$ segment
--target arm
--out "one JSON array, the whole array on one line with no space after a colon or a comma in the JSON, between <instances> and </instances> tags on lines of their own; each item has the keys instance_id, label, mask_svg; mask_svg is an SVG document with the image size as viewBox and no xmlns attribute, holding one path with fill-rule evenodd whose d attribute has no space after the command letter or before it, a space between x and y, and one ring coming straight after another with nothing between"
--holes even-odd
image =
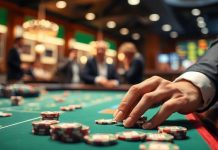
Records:
<instances>
[{"instance_id":1,"label":"arm","mask_svg":"<svg viewBox=\"0 0 218 150\"><path fill-rule=\"evenodd\" d=\"M92 74L93 68L92 64L91 59L89 59L86 64L82 71L81 72L81 77L84 82L90 84L94 84L95 82L95 77L97 76L93 75Z\"/></svg>"}]
</instances>

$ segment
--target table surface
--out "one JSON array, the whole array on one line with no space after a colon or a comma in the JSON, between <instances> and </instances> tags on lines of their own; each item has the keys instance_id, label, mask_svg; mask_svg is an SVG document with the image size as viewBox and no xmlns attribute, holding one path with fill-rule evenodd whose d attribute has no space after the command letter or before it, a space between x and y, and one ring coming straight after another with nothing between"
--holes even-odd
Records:
<instances>
[{"instance_id":1,"label":"table surface","mask_svg":"<svg viewBox=\"0 0 218 150\"><path fill-rule=\"evenodd\" d=\"M112 149L116 150L120 149L138 149L138 145L143 142L136 142L118 141L118 144L111 146L103 147L88 145L82 142L77 144L72 143L68 144L57 141L51 140L49 136L41 136L33 135L31 132L32 127L31 124L32 121L40 119L40 112L45 111L58 111L60 106L65 106L71 104L81 104L84 106L83 109L76 110L71 112L63 112L60 117L60 122L78 122L90 126L91 133L114 133L126 130L134 130L132 129L127 129L120 125L97 125L94 121L101 118L112 118L112 114L110 112L116 108L125 93L124 91L79 91L81 90L68 91L69 95L66 97L64 102L56 102L53 98L53 96L63 96L64 90L60 90L56 91L50 91L47 93L41 94L40 97L32 98L25 98L23 105L19 106L10 106L10 100L6 98L2 98L0 101L0 111L8 112L13 113L13 117L0 118L0 143L2 149L10 150L11 149L34 150L38 150L39 148L46 149L58 150L87 149ZM190 149L207 150L211 148L204 139L199 133L194 125L196 120L187 120L185 116L175 113L166 121L165 121L164 125L180 125L184 126L188 128L188 133L187 131L188 138L184 140L174 140L174 143L179 145L181 150L192 150ZM152 108L144 114L150 119L154 115L158 108ZM138 130L145 132L157 132L157 130L151 130L133 129Z\"/></svg>"}]
</instances>

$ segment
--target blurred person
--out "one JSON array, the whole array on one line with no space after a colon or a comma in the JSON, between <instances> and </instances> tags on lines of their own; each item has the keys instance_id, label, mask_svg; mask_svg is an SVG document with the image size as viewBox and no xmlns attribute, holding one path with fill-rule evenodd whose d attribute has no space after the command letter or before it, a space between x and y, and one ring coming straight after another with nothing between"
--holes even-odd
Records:
<instances>
[{"instance_id":1,"label":"blurred person","mask_svg":"<svg viewBox=\"0 0 218 150\"><path fill-rule=\"evenodd\" d=\"M186 114L191 113L197 111L202 112L214 105L217 100L218 96L218 40L213 43L204 56L199 59L198 62L193 65L189 68L180 76L173 82L169 81L157 76L152 77L138 84L132 86L126 94L114 114L115 120L118 121L124 121L124 127L132 127L137 120L147 111L153 106L161 103L162 104L159 110L148 122L142 126L147 129L151 129L156 127L162 123L171 115L175 112Z\"/></svg>"},{"instance_id":2,"label":"blurred person","mask_svg":"<svg viewBox=\"0 0 218 150\"><path fill-rule=\"evenodd\" d=\"M124 54L124 60L122 61L124 69L124 74L125 82L129 83L130 84L135 84L141 82L143 78L144 70L144 60L140 53L138 51L136 47L133 43L129 42L122 43L118 50L119 52Z\"/></svg>"},{"instance_id":3,"label":"blurred person","mask_svg":"<svg viewBox=\"0 0 218 150\"><path fill-rule=\"evenodd\" d=\"M81 73L81 67L79 63L77 61L77 50L75 49L71 49L68 57L67 61L63 63L63 64L58 67L56 75L56 80L58 80L58 82L65 83L80 83L81 81L80 77Z\"/></svg>"},{"instance_id":4,"label":"blurred person","mask_svg":"<svg viewBox=\"0 0 218 150\"><path fill-rule=\"evenodd\" d=\"M23 38L22 37L19 37L15 38L13 47L9 50L9 53L7 59L7 79L8 83L12 83L19 82L22 80L23 76L24 73L22 68L23 68L21 60L20 55L22 52L22 48L24 44Z\"/></svg>"},{"instance_id":5,"label":"blurred person","mask_svg":"<svg viewBox=\"0 0 218 150\"><path fill-rule=\"evenodd\" d=\"M88 59L88 60L82 72L81 76L83 81L88 84L95 84L100 85L106 87L113 87L118 86L119 83L117 74L115 68L116 67L112 64L108 64L106 61L105 54L108 48L108 46L106 42L104 41L96 41L94 48L95 48L96 52L95 56Z\"/></svg>"}]
</instances>

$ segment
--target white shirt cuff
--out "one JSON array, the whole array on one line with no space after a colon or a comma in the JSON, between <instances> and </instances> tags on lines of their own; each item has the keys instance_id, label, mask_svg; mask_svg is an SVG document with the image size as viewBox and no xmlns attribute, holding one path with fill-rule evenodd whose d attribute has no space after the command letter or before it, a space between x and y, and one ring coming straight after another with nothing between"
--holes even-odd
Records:
<instances>
[{"instance_id":1,"label":"white shirt cuff","mask_svg":"<svg viewBox=\"0 0 218 150\"><path fill-rule=\"evenodd\" d=\"M106 78L102 76L99 76L95 77L95 81L94 79L95 84L99 84L100 80L101 80Z\"/></svg>"},{"instance_id":2,"label":"white shirt cuff","mask_svg":"<svg viewBox=\"0 0 218 150\"><path fill-rule=\"evenodd\" d=\"M215 95L216 90L215 87L214 83L205 75L203 73L197 72L192 71L194 72L189 71L191 72L187 72L181 75L173 81L176 82L184 79L191 82L200 89L203 99L204 104L203 105L202 107L198 108L198 110L202 110L203 109L209 105L213 99Z\"/></svg>"}]
</instances>

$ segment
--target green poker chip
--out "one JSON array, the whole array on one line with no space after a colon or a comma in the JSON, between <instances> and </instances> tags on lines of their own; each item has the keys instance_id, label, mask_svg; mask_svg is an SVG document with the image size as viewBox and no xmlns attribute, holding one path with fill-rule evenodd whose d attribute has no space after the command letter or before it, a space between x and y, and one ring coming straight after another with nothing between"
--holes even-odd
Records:
<instances>
[{"instance_id":1,"label":"green poker chip","mask_svg":"<svg viewBox=\"0 0 218 150\"><path fill-rule=\"evenodd\" d=\"M179 147L175 144L170 143L166 142L146 142L141 144L140 143L139 148L141 150L179 150Z\"/></svg>"},{"instance_id":2,"label":"green poker chip","mask_svg":"<svg viewBox=\"0 0 218 150\"><path fill-rule=\"evenodd\" d=\"M113 145L117 143L117 139L115 135L106 133L95 133L97 134L93 134L84 136L84 139L87 144L95 145L104 146Z\"/></svg>"}]
</instances>

